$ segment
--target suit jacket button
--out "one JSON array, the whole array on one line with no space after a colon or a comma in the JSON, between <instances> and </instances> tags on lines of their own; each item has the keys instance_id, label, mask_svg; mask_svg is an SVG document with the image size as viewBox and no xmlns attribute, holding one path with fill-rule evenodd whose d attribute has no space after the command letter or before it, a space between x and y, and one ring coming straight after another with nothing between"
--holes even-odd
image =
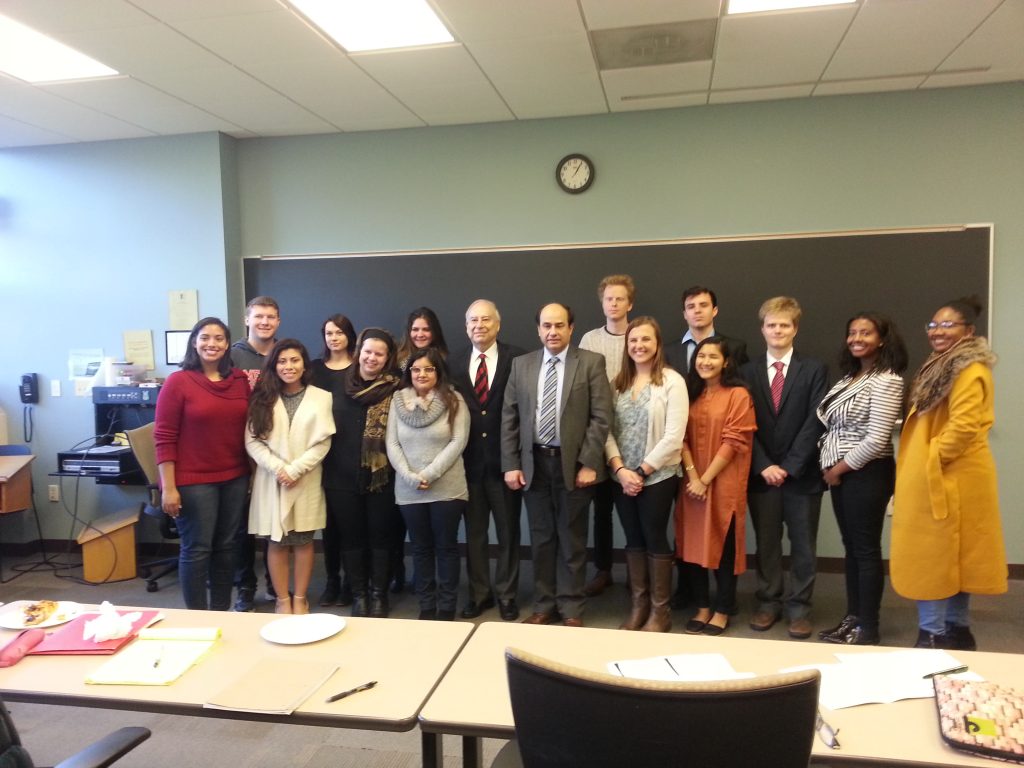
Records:
<instances>
[{"instance_id":1,"label":"suit jacket button","mask_svg":"<svg viewBox=\"0 0 1024 768\"><path fill-rule=\"evenodd\" d=\"M482 435L483 438L485 438L487 437L487 433L485 432L483 432Z\"/></svg>"},{"instance_id":2,"label":"suit jacket button","mask_svg":"<svg viewBox=\"0 0 1024 768\"><path fill-rule=\"evenodd\" d=\"M487 415L487 411L482 409L481 414L485 416Z\"/></svg>"}]
</instances>

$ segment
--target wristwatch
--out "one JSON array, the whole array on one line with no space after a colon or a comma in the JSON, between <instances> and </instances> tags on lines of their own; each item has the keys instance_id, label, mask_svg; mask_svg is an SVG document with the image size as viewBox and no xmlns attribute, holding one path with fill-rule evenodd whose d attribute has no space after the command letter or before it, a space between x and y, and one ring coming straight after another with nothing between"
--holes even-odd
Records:
<instances>
[{"instance_id":1,"label":"wristwatch","mask_svg":"<svg viewBox=\"0 0 1024 768\"><path fill-rule=\"evenodd\" d=\"M649 473L645 472L642 465L638 465L634 471L643 478L647 478L649 475Z\"/></svg>"}]
</instances>

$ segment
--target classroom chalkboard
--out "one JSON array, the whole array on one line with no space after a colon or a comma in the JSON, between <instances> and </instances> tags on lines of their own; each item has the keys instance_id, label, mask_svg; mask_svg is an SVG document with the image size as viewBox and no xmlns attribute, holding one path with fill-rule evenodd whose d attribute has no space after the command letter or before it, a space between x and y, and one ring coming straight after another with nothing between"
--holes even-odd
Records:
<instances>
[{"instance_id":1,"label":"classroom chalkboard","mask_svg":"<svg viewBox=\"0 0 1024 768\"><path fill-rule=\"evenodd\" d=\"M251 257L244 259L245 296L270 295L279 302L283 318L279 337L294 336L307 344L313 357L319 356L323 346L319 333L325 317L338 311L347 315L358 330L371 324L389 329L400 339L410 310L426 305L438 313L450 350L469 345L464 330L464 310L477 297L494 300L502 315L501 338L531 350L539 346L534 319L538 306L553 300L567 304L575 311L574 343L587 330L604 324L595 288L604 275L628 272L636 282L637 296L631 318L644 313L659 319L667 343L678 341L685 330L680 301L682 290L696 284L712 287L719 299L716 330L746 340L751 355L763 349L757 313L762 300L777 295L794 296L804 311L795 345L804 353L826 361L835 376L835 360L844 341L847 318L861 310L877 310L892 316L909 346L912 372L929 354L924 325L944 301L975 292L985 303L990 293L991 226L972 226L925 230L796 235L753 238L375 254ZM988 306L977 331L988 333Z\"/></svg>"}]
</instances>

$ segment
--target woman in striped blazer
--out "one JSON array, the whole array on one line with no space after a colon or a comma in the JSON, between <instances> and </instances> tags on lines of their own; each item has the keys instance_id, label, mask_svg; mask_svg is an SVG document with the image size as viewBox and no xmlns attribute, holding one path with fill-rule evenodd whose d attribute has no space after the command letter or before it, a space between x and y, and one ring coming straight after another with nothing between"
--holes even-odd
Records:
<instances>
[{"instance_id":1,"label":"woman in striped blazer","mask_svg":"<svg viewBox=\"0 0 1024 768\"><path fill-rule=\"evenodd\" d=\"M826 430L819 442L822 476L830 488L832 503L845 550L847 610L839 624L818 634L826 642L856 645L879 644L879 613L884 584L881 543L886 507L894 489L895 469L892 433L903 407L904 383L900 375L908 365L905 345L891 320L876 312L860 312L847 322L846 340L838 362L844 377L833 386L816 411Z\"/></svg>"}]
</instances>

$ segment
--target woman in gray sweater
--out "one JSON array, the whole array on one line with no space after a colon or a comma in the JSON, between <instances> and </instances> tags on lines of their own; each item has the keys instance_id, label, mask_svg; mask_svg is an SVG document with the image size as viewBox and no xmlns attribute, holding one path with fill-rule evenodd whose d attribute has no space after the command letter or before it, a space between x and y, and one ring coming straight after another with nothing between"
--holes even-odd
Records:
<instances>
[{"instance_id":1,"label":"woman in gray sweater","mask_svg":"<svg viewBox=\"0 0 1024 768\"><path fill-rule=\"evenodd\" d=\"M420 619L454 620L460 567L457 539L458 528L468 497L462 454L468 440L470 417L463 399L450 385L443 358L433 347L417 350L410 356L399 389L392 398L387 427L387 451L389 460L396 473L395 497L412 538L415 578L415 590L420 603Z\"/></svg>"}]
</instances>

